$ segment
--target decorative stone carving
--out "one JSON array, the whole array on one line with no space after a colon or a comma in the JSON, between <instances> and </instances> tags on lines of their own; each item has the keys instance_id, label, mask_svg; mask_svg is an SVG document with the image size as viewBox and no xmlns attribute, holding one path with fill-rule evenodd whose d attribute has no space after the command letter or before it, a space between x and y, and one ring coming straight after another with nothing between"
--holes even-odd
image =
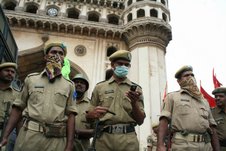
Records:
<instances>
[{"instance_id":1,"label":"decorative stone carving","mask_svg":"<svg viewBox=\"0 0 226 151\"><path fill-rule=\"evenodd\" d=\"M82 45L79 45L75 47L74 52L77 56L84 56L86 53L86 47Z\"/></svg>"}]
</instances>

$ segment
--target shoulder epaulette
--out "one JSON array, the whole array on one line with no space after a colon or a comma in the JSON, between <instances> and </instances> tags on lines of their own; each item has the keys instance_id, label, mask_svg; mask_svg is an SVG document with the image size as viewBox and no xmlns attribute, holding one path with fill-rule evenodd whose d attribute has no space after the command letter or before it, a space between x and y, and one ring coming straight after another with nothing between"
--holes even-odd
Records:
<instances>
[{"instance_id":1,"label":"shoulder epaulette","mask_svg":"<svg viewBox=\"0 0 226 151\"><path fill-rule=\"evenodd\" d=\"M141 88L143 88L141 86L133 82L132 83L132 84L137 86Z\"/></svg>"},{"instance_id":2,"label":"shoulder epaulette","mask_svg":"<svg viewBox=\"0 0 226 151\"><path fill-rule=\"evenodd\" d=\"M106 81L106 80L102 81L101 81L96 84L97 85L102 83Z\"/></svg>"},{"instance_id":3,"label":"shoulder epaulette","mask_svg":"<svg viewBox=\"0 0 226 151\"><path fill-rule=\"evenodd\" d=\"M68 79L63 76L62 76L65 80L70 82L70 83L74 84L74 82L72 80Z\"/></svg>"},{"instance_id":4,"label":"shoulder epaulette","mask_svg":"<svg viewBox=\"0 0 226 151\"><path fill-rule=\"evenodd\" d=\"M21 92L22 90L22 89L18 87L19 88L13 87L12 86L13 90L14 90L18 92Z\"/></svg>"},{"instance_id":5,"label":"shoulder epaulette","mask_svg":"<svg viewBox=\"0 0 226 151\"><path fill-rule=\"evenodd\" d=\"M28 74L27 77L38 75L41 73L36 72L34 73Z\"/></svg>"}]
</instances>

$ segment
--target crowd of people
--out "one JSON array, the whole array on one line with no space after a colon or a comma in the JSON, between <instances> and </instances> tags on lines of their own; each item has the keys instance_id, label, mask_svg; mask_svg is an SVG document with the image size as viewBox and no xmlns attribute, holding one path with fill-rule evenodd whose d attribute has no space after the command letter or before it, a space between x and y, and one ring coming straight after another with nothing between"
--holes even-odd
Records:
<instances>
[{"instance_id":1,"label":"crowd of people","mask_svg":"<svg viewBox=\"0 0 226 151\"><path fill-rule=\"evenodd\" d=\"M97 83L92 93L91 99L88 98L86 93L89 88L89 82L83 74L77 74L71 80L63 76L61 71L64 64L64 60L67 53L67 48L63 43L57 42L53 42L46 45L44 49L44 57L46 65L42 72L29 74L24 81L23 88L20 90L15 89L12 84L17 72L17 64L10 62L0 63L0 120L1 150L8 151L97 151L139 151L139 144L135 129L135 127L143 124L145 118L144 103L142 88L127 77L131 64L132 55L129 51L123 50L118 50L109 57L111 64L111 69L106 72L106 78L104 81ZM217 88L212 92L216 100L217 108L210 109L208 102L204 99L197 86L196 80L191 66L184 66L176 72L175 77L181 89L175 92L168 93L164 101L160 117L158 121L152 123L153 134L147 138L147 151L164 151L168 150L177 151L226 151L226 87L221 87Z\"/></svg>"}]
</instances>

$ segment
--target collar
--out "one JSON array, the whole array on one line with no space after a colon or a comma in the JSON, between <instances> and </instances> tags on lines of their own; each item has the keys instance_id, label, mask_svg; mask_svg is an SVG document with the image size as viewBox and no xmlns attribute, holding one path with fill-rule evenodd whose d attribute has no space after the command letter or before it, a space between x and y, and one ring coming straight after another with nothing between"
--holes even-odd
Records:
<instances>
[{"instance_id":1,"label":"collar","mask_svg":"<svg viewBox=\"0 0 226 151\"><path fill-rule=\"evenodd\" d=\"M45 76L47 77L47 73L45 68L40 74L42 77ZM57 76L56 78L62 77L62 73L61 76Z\"/></svg>"},{"instance_id":2,"label":"collar","mask_svg":"<svg viewBox=\"0 0 226 151\"><path fill-rule=\"evenodd\" d=\"M0 89L2 91L10 90L11 92L13 90L13 86L11 84L10 86L4 89Z\"/></svg>"},{"instance_id":3,"label":"collar","mask_svg":"<svg viewBox=\"0 0 226 151\"><path fill-rule=\"evenodd\" d=\"M85 96L85 98L84 96L82 100L78 102L76 100L76 104L78 104L83 102L88 103L90 102L88 98L88 97Z\"/></svg>"},{"instance_id":4,"label":"collar","mask_svg":"<svg viewBox=\"0 0 226 151\"><path fill-rule=\"evenodd\" d=\"M132 85L132 83L127 77L125 80L121 81L120 85L121 84L124 83L125 84ZM112 76L108 81L109 85L110 84L115 82L115 78Z\"/></svg>"}]
</instances>

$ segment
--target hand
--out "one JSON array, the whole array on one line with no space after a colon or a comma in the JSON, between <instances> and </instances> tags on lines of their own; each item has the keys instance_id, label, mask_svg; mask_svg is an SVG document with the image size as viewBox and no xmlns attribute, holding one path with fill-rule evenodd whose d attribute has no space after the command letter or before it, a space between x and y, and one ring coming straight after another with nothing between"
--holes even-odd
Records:
<instances>
[{"instance_id":1,"label":"hand","mask_svg":"<svg viewBox=\"0 0 226 151\"><path fill-rule=\"evenodd\" d=\"M166 147L163 145L164 146L159 146L157 147L157 151L167 151Z\"/></svg>"},{"instance_id":2,"label":"hand","mask_svg":"<svg viewBox=\"0 0 226 151\"><path fill-rule=\"evenodd\" d=\"M129 90L131 91L126 92L126 96L130 99L132 104L134 103L134 104L138 101L140 96L142 93L139 91L133 91Z\"/></svg>"},{"instance_id":3,"label":"hand","mask_svg":"<svg viewBox=\"0 0 226 151\"><path fill-rule=\"evenodd\" d=\"M4 147L7 143L8 138L7 140L7 138L3 138L0 144L0 149L3 145Z\"/></svg>"},{"instance_id":4,"label":"hand","mask_svg":"<svg viewBox=\"0 0 226 151\"><path fill-rule=\"evenodd\" d=\"M87 118L93 119L97 119L103 116L108 110L108 108L106 107L98 106L94 108L94 110L88 112L87 114Z\"/></svg>"}]
</instances>

